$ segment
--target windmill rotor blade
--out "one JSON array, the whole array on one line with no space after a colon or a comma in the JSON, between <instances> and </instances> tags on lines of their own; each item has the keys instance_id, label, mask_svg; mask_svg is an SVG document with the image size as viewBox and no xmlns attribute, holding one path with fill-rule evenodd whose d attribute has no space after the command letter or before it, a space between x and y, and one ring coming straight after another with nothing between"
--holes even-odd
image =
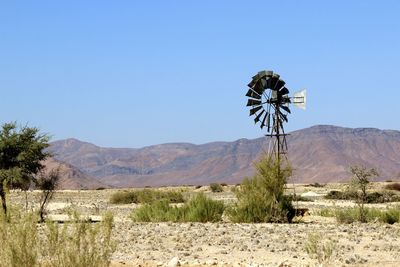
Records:
<instances>
[{"instance_id":1,"label":"windmill rotor blade","mask_svg":"<svg viewBox=\"0 0 400 267\"><path fill-rule=\"evenodd\" d=\"M285 82L283 80L279 79L276 84L274 89L277 90L281 89L285 84Z\"/></svg>"},{"instance_id":2,"label":"windmill rotor blade","mask_svg":"<svg viewBox=\"0 0 400 267\"><path fill-rule=\"evenodd\" d=\"M274 75L270 80L270 86L267 88L270 88L272 90L276 90L275 88L277 83L279 80L280 79L276 77L275 74Z\"/></svg>"},{"instance_id":3,"label":"windmill rotor blade","mask_svg":"<svg viewBox=\"0 0 400 267\"><path fill-rule=\"evenodd\" d=\"M288 122L288 120L287 116L279 111L279 115L281 119L282 119L286 122Z\"/></svg>"},{"instance_id":4,"label":"windmill rotor blade","mask_svg":"<svg viewBox=\"0 0 400 267\"><path fill-rule=\"evenodd\" d=\"M263 86L261 81L263 80L258 80L260 81L256 81L258 82L254 85L253 90L260 95L262 95L262 94L264 91L264 86Z\"/></svg>"},{"instance_id":5,"label":"windmill rotor blade","mask_svg":"<svg viewBox=\"0 0 400 267\"><path fill-rule=\"evenodd\" d=\"M267 76L267 71L263 70L263 71L258 72L257 76L258 74L258 77L262 78L266 76Z\"/></svg>"},{"instance_id":6,"label":"windmill rotor blade","mask_svg":"<svg viewBox=\"0 0 400 267\"><path fill-rule=\"evenodd\" d=\"M248 84L249 89L250 88L253 88L256 82L253 80Z\"/></svg>"},{"instance_id":7,"label":"windmill rotor blade","mask_svg":"<svg viewBox=\"0 0 400 267\"><path fill-rule=\"evenodd\" d=\"M253 115L263 107L261 106L257 106L259 107L252 108L250 111L250 112L249 116Z\"/></svg>"},{"instance_id":8,"label":"windmill rotor blade","mask_svg":"<svg viewBox=\"0 0 400 267\"><path fill-rule=\"evenodd\" d=\"M246 94L246 96L257 99L261 99L261 95L260 95L251 89L250 88Z\"/></svg>"},{"instance_id":9,"label":"windmill rotor blade","mask_svg":"<svg viewBox=\"0 0 400 267\"><path fill-rule=\"evenodd\" d=\"M261 129L266 126L265 122L266 122L267 117L269 113L267 111L264 117L260 126Z\"/></svg>"},{"instance_id":10,"label":"windmill rotor blade","mask_svg":"<svg viewBox=\"0 0 400 267\"><path fill-rule=\"evenodd\" d=\"M281 108L290 114L291 112L289 108L290 107L284 106L280 106L280 108Z\"/></svg>"},{"instance_id":11,"label":"windmill rotor blade","mask_svg":"<svg viewBox=\"0 0 400 267\"><path fill-rule=\"evenodd\" d=\"M257 83L260 78L258 74L254 75L256 76L253 76L251 81L248 85L248 87L253 88L256 83Z\"/></svg>"},{"instance_id":12,"label":"windmill rotor blade","mask_svg":"<svg viewBox=\"0 0 400 267\"><path fill-rule=\"evenodd\" d=\"M283 89L282 87L280 91L279 89L279 95L281 95L281 96L289 94L289 90L285 87L283 87Z\"/></svg>"},{"instance_id":13,"label":"windmill rotor blade","mask_svg":"<svg viewBox=\"0 0 400 267\"><path fill-rule=\"evenodd\" d=\"M266 110L262 110L256 117L254 120L255 124L256 123L261 120L260 119L260 118L265 111Z\"/></svg>"},{"instance_id":14,"label":"windmill rotor blade","mask_svg":"<svg viewBox=\"0 0 400 267\"><path fill-rule=\"evenodd\" d=\"M248 98L247 106L254 106L259 105L261 104L261 100L249 99Z\"/></svg>"},{"instance_id":15,"label":"windmill rotor blade","mask_svg":"<svg viewBox=\"0 0 400 267\"><path fill-rule=\"evenodd\" d=\"M261 85L264 89L267 83L267 81L265 77L261 79L260 80Z\"/></svg>"},{"instance_id":16,"label":"windmill rotor blade","mask_svg":"<svg viewBox=\"0 0 400 267\"><path fill-rule=\"evenodd\" d=\"M266 88L271 88L272 80L273 78L272 77L268 77L267 82L265 88L268 89Z\"/></svg>"}]
</instances>

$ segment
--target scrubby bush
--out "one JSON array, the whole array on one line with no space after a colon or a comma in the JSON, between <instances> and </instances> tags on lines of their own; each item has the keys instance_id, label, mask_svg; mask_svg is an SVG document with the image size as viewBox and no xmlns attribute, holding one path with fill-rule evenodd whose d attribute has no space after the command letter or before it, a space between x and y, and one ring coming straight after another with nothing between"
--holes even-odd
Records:
<instances>
[{"instance_id":1,"label":"scrubby bush","mask_svg":"<svg viewBox=\"0 0 400 267\"><path fill-rule=\"evenodd\" d=\"M331 192L330 190L326 196L325 194L325 199L340 200L356 200L358 199L358 195L356 191L352 190L341 191L333 190Z\"/></svg>"},{"instance_id":2,"label":"scrubby bush","mask_svg":"<svg viewBox=\"0 0 400 267\"><path fill-rule=\"evenodd\" d=\"M336 218L337 222L342 223L347 223L345 224L352 223L359 220L360 215L359 215L360 213L358 208L347 208L343 209L337 209L334 214L335 218Z\"/></svg>"},{"instance_id":3,"label":"scrubby bush","mask_svg":"<svg viewBox=\"0 0 400 267\"><path fill-rule=\"evenodd\" d=\"M0 267L25 267L38 266L38 260L40 252L39 240L38 239L37 220L38 218L36 213L27 213L27 214L16 212L9 210L8 218L6 215L0 214L0 235L1 239L0 252Z\"/></svg>"},{"instance_id":4,"label":"scrubby bush","mask_svg":"<svg viewBox=\"0 0 400 267\"><path fill-rule=\"evenodd\" d=\"M131 215L132 220L138 222L154 222L175 221L179 220L178 208L171 206L169 200L159 200L152 203L143 205L135 210Z\"/></svg>"},{"instance_id":5,"label":"scrubby bush","mask_svg":"<svg viewBox=\"0 0 400 267\"><path fill-rule=\"evenodd\" d=\"M390 190L400 191L400 183L390 183L392 184L387 184L385 187L385 189Z\"/></svg>"},{"instance_id":6,"label":"scrubby bush","mask_svg":"<svg viewBox=\"0 0 400 267\"><path fill-rule=\"evenodd\" d=\"M207 197L204 194L200 193L188 201L183 207L179 208L182 213L182 220L186 222L215 222L220 221L225 208L225 207L222 201L213 200Z\"/></svg>"},{"instance_id":7,"label":"scrubby bush","mask_svg":"<svg viewBox=\"0 0 400 267\"><path fill-rule=\"evenodd\" d=\"M318 262L320 264L329 262L334 254L337 253L337 241L335 240L324 240L323 236L321 234L317 233L313 233L308 235L308 237L307 241L305 245L305 250L311 259L316 259Z\"/></svg>"},{"instance_id":8,"label":"scrubby bush","mask_svg":"<svg viewBox=\"0 0 400 267\"><path fill-rule=\"evenodd\" d=\"M143 203L150 203L155 201L166 200L172 203L180 203L184 202L184 198L181 192L175 191L161 191L157 190L143 189L145 190L127 191L119 191L112 194L110 199L110 203L115 204L120 204Z\"/></svg>"},{"instance_id":9,"label":"scrubby bush","mask_svg":"<svg viewBox=\"0 0 400 267\"><path fill-rule=\"evenodd\" d=\"M318 216L327 217L335 217L335 211L337 210L330 208L323 208L318 210L317 210L312 213L316 215Z\"/></svg>"},{"instance_id":10,"label":"scrubby bush","mask_svg":"<svg viewBox=\"0 0 400 267\"><path fill-rule=\"evenodd\" d=\"M52 267L105 267L110 265L111 256L115 249L115 243L111 240L113 219L111 214L105 215L102 222L95 225L81 220L77 214L72 221L61 226L56 223L50 221L45 224L37 224L39 218L36 213L23 213L16 210L11 210L8 218L0 215L0 234L1 238L0 255L0 267L37 267L41 266Z\"/></svg>"},{"instance_id":11,"label":"scrubby bush","mask_svg":"<svg viewBox=\"0 0 400 267\"><path fill-rule=\"evenodd\" d=\"M364 221L360 220L360 209L357 207L350 208L322 209L315 213L320 216L329 217L335 217L338 223L351 223L359 221L364 222L379 222L391 224L398 222L400 222L400 207L395 207L389 208L385 210L381 210L376 208L365 208L365 216Z\"/></svg>"},{"instance_id":12,"label":"scrubby bush","mask_svg":"<svg viewBox=\"0 0 400 267\"><path fill-rule=\"evenodd\" d=\"M400 196L392 192L388 191L383 191L379 192L375 192L367 193L365 200L364 198L365 203L371 204L376 203L380 203L395 202L400 201ZM337 191L333 190L328 193L325 197L326 199L343 200L353 200L359 203L360 199L359 195L355 190Z\"/></svg>"},{"instance_id":13,"label":"scrubby bush","mask_svg":"<svg viewBox=\"0 0 400 267\"><path fill-rule=\"evenodd\" d=\"M215 183L211 183L210 186L211 191L215 193L219 192L223 192L223 186L222 188L221 184Z\"/></svg>"},{"instance_id":14,"label":"scrubby bush","mask_svg":"<svg viewBox=\"0 0 400 267\"><path fill-rule=\"evenodd\" d=\"M317 182L314 183L306 185L309 187L312 187L321 188L325 186L324 184L321 184Z\"/></svg>"},{"instance_id":15,"label":"scrubby bush","mask_svg":"<svg viewBox=\"0 0 400 267\"><path fill-rule=\"evenodd\" d=\"M285 185L292 172L290 165L282 166L278 160L272 158L268 155L264 155L262 159L255 165L256 169L256 173L253 178L244 180L240 187L235 190L238 202L228 210L228 215L233 222L291 222L295 214L295 212L290 199L283 194Z\"/></svg>"},{"instance_id":16,"label":"scrubby bush","mask_svg":"<svg viewBox=\"0 0 400 267\"><path fill-rule=\"evenodd\" d=\"M35 184L36 188L41 190L41 193L39 210L40 222L44 222L45 218L46 210L48 204L53 197L56 189L58 185L60 178L60 172L59 168L58 168L51 170L49 173L41 172L37 179L36 178Z\"/></svg>"},{"instance_id":17,"label":"scrubby bush","mask_svg":"<svg viewBox=\"0 0 400 267\"><path fill-rule=\"evenodd\" d=\"M75 213L73 221L65 224L61 227L55 223L48 223L45 231L47 247L44 259L46 266L85 267L105 267L110 265L112 253L115 251L116 246L112 239L113 216L109 213L104 216L102 222L95 224L80 219L79 215Z\"/></svg>"},{"instance_id":18,"label":"scrubby bush","mask_svg":"<svg viewBox=\"0 0 400 267\"><path fill-rule=\"evenodd\" d=\"M215 222L220 221L225 208L223 202L219 201L216 201L206 197L203 193L199 193L182 206L180 207L172 206L168 200L164 200L156 201L152 203L144 205L133 212L131 216L132 220L138 222L159 222L163 221L184 222Z\"/></svg>"},{"instance_id":19,"label":"scrubby bush","mask_svg":"<svg viewBox=\"0 0 400 267\"><path fill-rule=\"evenodd\" d=\"M293 202L294 201L310 202L313 202L313 200L309 198L305 197L303 197L300 195L295 194L291 194L286 196L289 200Z\"/></svg>"},{"instance_id":20,"label":"scrubby bush","mask_svg":"<svg viewBox=\"0 0 400 267\"><path fill-rule=\"evenodd\" d=\"M373 168L368 169L367 167L363 166L353 166L349 168L351 169L350 170L353 175L352 179L352 183L355 188L361 192L359 193L358 194L358 199L357 204L359 208L359 220L362 222L366 222L366 210L364 206L367 202L368 193L367 192L368 186L372 179L379 175L378 174L377 170Z\"/></svg>"}]
</instances>

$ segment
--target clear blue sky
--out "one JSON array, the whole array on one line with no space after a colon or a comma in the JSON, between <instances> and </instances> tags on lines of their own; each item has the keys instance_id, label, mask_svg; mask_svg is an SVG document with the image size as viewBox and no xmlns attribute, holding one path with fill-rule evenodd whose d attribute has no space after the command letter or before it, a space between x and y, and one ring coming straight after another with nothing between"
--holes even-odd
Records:
<instances>
[{"instance_id":1,"label":"clear blue sky","mask_svg":"<svg viewBox=\"0 0 400 267\"><path fill-rule=\"evenodd\" d=\"M245 96L247 83L258 70L270 69L279 73L292 92L304 88L308 89L308 107L306 111L296 110L289 116L288 131L295 130L318 124L330 124L349 127L371 127L400 130L400 1L226 1L1 1L0 8L0 123L12 121L39 127L53 136L53 140L73 137L103 146L134 147L170 142L185 142L200 143L260 137L264 134L248 115Z\"/></svg>"}]
</instances>

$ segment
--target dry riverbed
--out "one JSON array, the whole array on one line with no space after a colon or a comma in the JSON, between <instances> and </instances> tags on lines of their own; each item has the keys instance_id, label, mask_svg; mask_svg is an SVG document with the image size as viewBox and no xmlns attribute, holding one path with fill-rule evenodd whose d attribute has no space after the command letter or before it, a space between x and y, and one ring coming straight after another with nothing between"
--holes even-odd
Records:
<instances>
[{"instance_id":1,"label":"dry riverbed","mask_svg":"<svg viewBox=\"0 0 400 267\"><path fill-rule=\"evenodd\" d=\"M314 202L298 202L296 206L310 208L310 213L293 224L236 224L227 222L215 223L133 223L128 216L137 205L133 204L123 205L113 205L109 203L109 196L117 190L59 191L48 208L52 216L64 216L69 209L75 209L84 215L96 218L106 211L111 211L115 217L114 239L117 243L117 248L112 258L114 266L320 266L319 261L307 253L305 248L311 235L319 235L318 243L331 245L332 256L328 259L323 260L323 266L400 266L400 224L391 225L378 223L359 224L337 224L334 219L314 215L317 210L326 207L337 207L355 205L345 201L329 201L322 199L322 195L332 189L344 187L338 184L320 188L312 188L296 185L296 192L300 194L312 190ZM181 190L188 195L204 190L210 197L230 203L236 199L229 186L221 193L211 193L208 188L181 187L174 189ZM20 192L11 192L11 202L25 204L25 195ZM30 192L27 197L28 201L28 208L32 208L38 197L38 192ZM386 204L380 204L375 207L385 208Z\"/></svg>"}]
</instances>

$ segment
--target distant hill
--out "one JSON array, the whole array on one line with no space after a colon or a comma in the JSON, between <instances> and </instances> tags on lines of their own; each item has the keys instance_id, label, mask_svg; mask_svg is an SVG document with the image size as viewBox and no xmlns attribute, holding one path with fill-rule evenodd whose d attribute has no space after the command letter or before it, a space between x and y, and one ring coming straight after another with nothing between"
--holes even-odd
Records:
<instances>
[{"instance_id":1,"label":"distant hill","mask_svg":"<svg viewBox=\"0 0 400 267\"><path fill-rule=\"evenodd\" d=\"M267 148L269 138L263 137L254 140L242 139L232 142L216 142L199 145L184 143L174 143L151 146L138 149L120 148L104 148L74 139L61 140L51 143L51 150L56 154L55 158L68 163L78 168L84 173L93 177L104 184L120 187L132 187L189 184L207 184L211 182L239 183L245 176L253 175L253 162ZM318 182L322 183L348 180L350 176L348 170L350 165L359 164L379 168L381 180L400 178L400 131L382 130L370 128L358 128L354 129L323 125L309 128L292 132L288 137L289 151L289 158L295 170L292 181L297 182Z\"/></svg>"},{"instance_id":2,"label":"distant hill","mask_svg":"<svg viewBox=\"0 0 400 267\"><path fill-rule=\"evenodd\" d=\"M103 187L103 188L110 187L104 184L84 173L75 167L67 163L63 162L51 158L45 161L46 171L58 168L60 172L60 179L58 189L95 189Z\"/></svg>"}]
</instances>

